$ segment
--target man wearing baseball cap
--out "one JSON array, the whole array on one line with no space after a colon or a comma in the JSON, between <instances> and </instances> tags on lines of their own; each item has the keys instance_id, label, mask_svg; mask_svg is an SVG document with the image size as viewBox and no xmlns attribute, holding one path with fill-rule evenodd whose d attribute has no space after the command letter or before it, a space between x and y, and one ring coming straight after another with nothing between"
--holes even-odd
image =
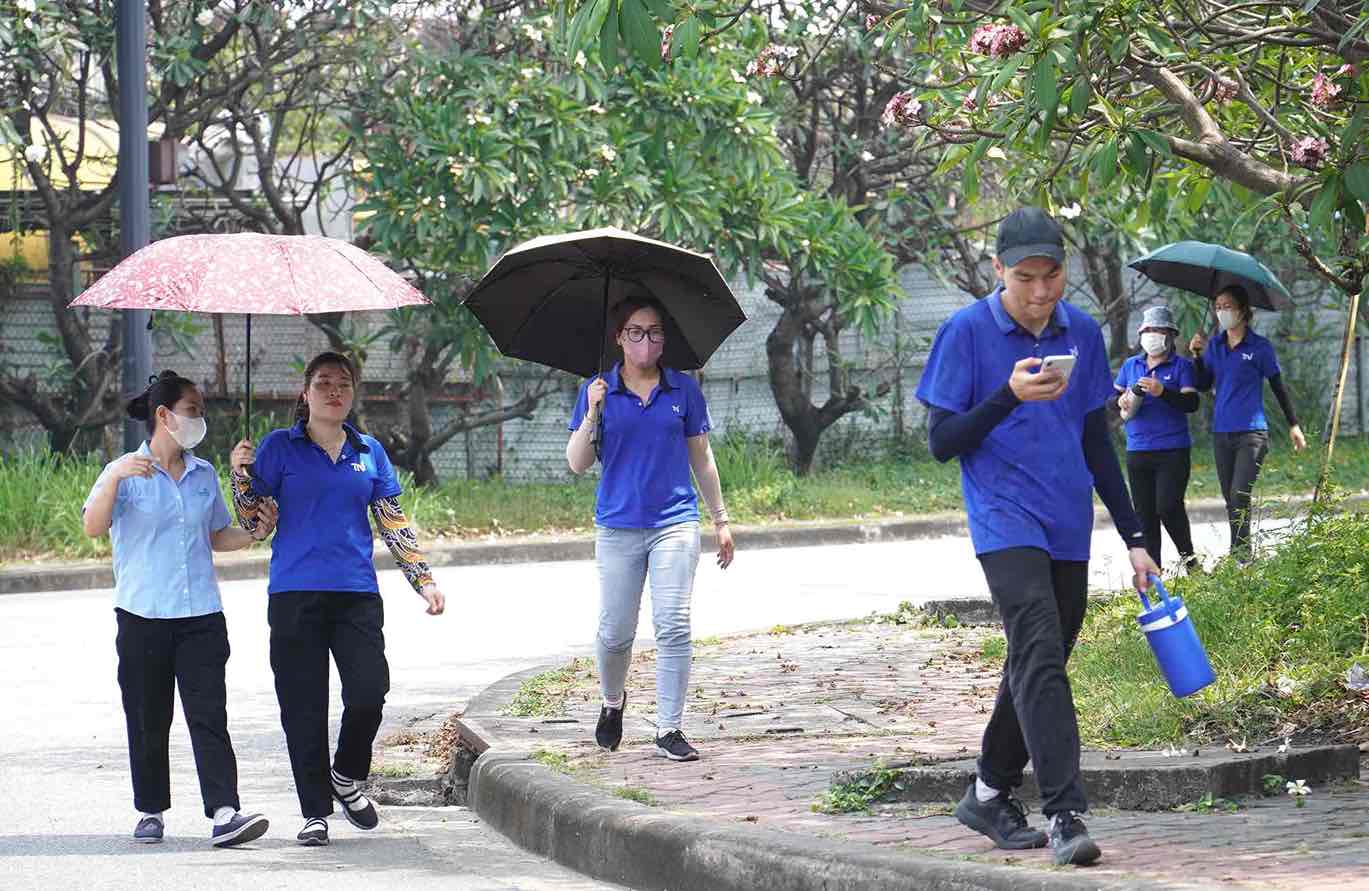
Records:
<instances>
[{"instance_id":1,"label":"man wearing baseball cap","mask_svg":"<svg viewBox=\"0 0 1369 891\"><path fill-rule=\"evenodd\" d=\"M1097 490L1126 546L1138 591L1148 587L1147 575L1159 571L1149 556L1108 432L1104 408L1114 389L1100 326L1086 313L1062 300L1066 282L1064 237L1058 223L1041 209L1026 207L1013 212L1000 223L993 267L1001 283L990 295L955 313L938 331L916 394L928 409L929 445L938 461L960 458L963 492L973 544L1004 626L1008 651L998 697L983 738L976 779L956 809L956 818L1008 850L1051 846L1056 864L1088 864L1102 855L1079 816L1088 809L1081 780L1079 731L1066 665L1085 613L1093 511L1092 492ZM1015 794L1029 759L1034 767L1050 834L1032 828ZM1042 369L1044 358L1052 358L1061 367Z\"/></svg>"}]
</instances>

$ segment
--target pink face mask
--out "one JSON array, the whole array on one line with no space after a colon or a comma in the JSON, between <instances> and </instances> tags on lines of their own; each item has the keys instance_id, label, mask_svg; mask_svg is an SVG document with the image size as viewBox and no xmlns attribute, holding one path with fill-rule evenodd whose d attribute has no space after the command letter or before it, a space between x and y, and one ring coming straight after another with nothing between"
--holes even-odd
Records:
<instances>
[{"instance_id":1,"label":"pink face mask","mask_svg":"<svg viewBox=\"0 0 1369 891\"><path fill-rule=\"evenodd\" d=\"M645 338L640 342L634 342L624 337L622 346L626 357L631 363L638 367L649 367L655 365L659 360L663 353L664 344L652 343L649 338Z\"/></svg>"}]
</instances>

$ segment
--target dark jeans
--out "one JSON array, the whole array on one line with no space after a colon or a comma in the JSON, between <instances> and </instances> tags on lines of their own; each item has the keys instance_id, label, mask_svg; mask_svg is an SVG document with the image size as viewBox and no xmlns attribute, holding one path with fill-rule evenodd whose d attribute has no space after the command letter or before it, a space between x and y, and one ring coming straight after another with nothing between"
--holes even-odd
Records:
<instances>
[{"instance_id":1,"label":"dark jeans","mask_svg":"<svg viewBox=\"0 0 1369 891\"><path fill-rule=\"evenodd\" d=\"M977 776L991 787L1003 790L1021 786L1025 765L1031 760L1042 795L1042 811L1047 816L1068 811L1084 812L1088 807L1080 776L1080 745L1077 721L1066 665L1083 620L1087 604L1087 562L1052 560L1045 551L1034 548L1012 548L979 556L994 601L1000 612L1007 641L1007 657L995 707L983 736Z\"/></svg>"},{"instance_id":2,"label":"dark jeans","mask_svg":"<svg viewBox=\"0 0 1369 891\"><path fill-rule=\"evenodd\" d=\"M1178 551L1181 563L1186 562L1194 553L1190 524L1185 507L1184 498L1191 471L1191 450L1187 448L1177 449L1127 452L1127 465L1133 503L1143 525L1146 549L1157 566L1161 565L1161 522L1169 533Z\"/></svg>"},{"instance_id":3,"label":"dark jeans","mask_svg":"<svg viewBox=\"0 0 1369 891\"><path fill-rule=\"evenodd\" d=\"M343 708L336 753L332 765L342 776L361 781L369 775L373 743L381 722L384 699L389 689L389 668L384 654L383 603L379 595L299 591L275 593L269 596L270 658L298 798L304 818L325 817L333 812L328 756L329 674L328 656L331 651L340 676Z\"/></svg>"},{"instance_id":4,"label":"dark jeans","mask_svg":"<svg viewBox=\"0 0 1369 891\"><path fill-rule=\"evenodd\" d=\"M1268 449L1268 436L1266 431L1248 431L1239 433L1214 433L1214 459L1221 489L1226 505L1230 528L1231 554L1240 560L1250 560L1252 553L1250 538L1250 520L1251 494Z\"/></svg>"},{"instance_id":5,"label":"dark jeans","mask_svg":"<svg viewBox=\"0 0 1369 891\"><path fill-rule=\"evenodd\" d=\"M148 813L165 811L170 808L169 733L173 715L175 689L178 684L184 715L188 726L206 816L211 817L219 806L239 808L236 759L227 729L225 669L230 652L223 612L183 619L146 619L116 608L118 677L126 717L135 809Z\"/></svg>"}]
</instances>

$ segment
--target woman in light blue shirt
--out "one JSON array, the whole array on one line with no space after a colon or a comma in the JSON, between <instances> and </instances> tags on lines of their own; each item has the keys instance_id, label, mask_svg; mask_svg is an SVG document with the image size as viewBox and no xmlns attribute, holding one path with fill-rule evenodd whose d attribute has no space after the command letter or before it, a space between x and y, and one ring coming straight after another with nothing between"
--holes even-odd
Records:
<instances>
[{"instance_id":1,"label":"woman in light blue shirt","mask_svg":"<svg viewBox=\"0 0 1369 891\"><path fill-rule=\"evenodd\" d=\"M236 761L227 728L225 669L230 649L211 552L237 550L267 537L274 526L274 514L253 535L232 526L214 467L189 451L205 437L204 399L192 381L166 370L126 406L129 416L146 422L150 438L138 449L105 466L83 506L83 529L89 537L111 536L114 567L119 681L127 723L135 807L140 813L133 839L149 844L163 840L164 811L170 808L169 734L177 685L191 738L206 816L212 819L211 842L216 847L236 846L259 838L269 828L265 816L240 814Z\"/></svg>"}]
</instances>

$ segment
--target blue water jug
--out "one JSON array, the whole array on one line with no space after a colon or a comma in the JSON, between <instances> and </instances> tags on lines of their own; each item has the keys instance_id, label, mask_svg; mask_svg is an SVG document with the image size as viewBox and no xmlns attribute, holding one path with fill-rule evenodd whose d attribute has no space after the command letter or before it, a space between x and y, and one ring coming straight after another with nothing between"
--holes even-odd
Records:
<instances>
[{"instance_id":1,"label":"blue water jug","mask_svg":"<svg viewBox=\"0 0 1369 891\"><path fill-rule=\"evenodd\" d=\"M1145 608L1137 618L1172 693L1179 698L1187 697L1215 681L1215 676L1209 660L1181 598L1169 594L1158 577L1151 573L1148 578L1162 600L1153 605L1143 592L1139 595Z\"/></svg>"}]
</instances>

